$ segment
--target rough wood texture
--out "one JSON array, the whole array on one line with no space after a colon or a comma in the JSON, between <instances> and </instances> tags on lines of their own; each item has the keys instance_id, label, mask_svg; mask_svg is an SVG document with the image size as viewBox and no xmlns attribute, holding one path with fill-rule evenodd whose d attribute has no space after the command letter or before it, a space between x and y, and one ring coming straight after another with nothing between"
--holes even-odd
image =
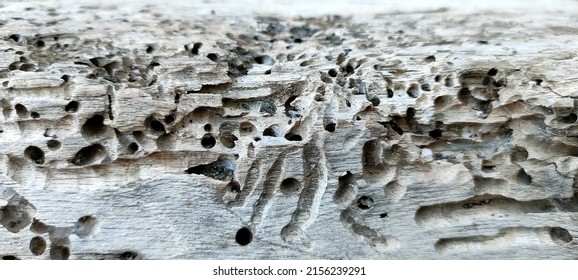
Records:
<instances>
[{"instance_id":1,"label":"rough wood texture","mask_svg":"<svg viewBox=\"0 0 578 280\"><path fill-rule=\"evenodd\" d=\"M6 3L0 10L0 78L1 82L0 155L0 256L27 259L154 259L197 258L258 259L321 258L418 259L538 258L575 259L578 253L573 237L578 234L575 176L578 170L577 115L578 79L576 75L578 30L576 5L544 10L480 12L441 7L358 16L240 16L222 3L198 3L197 9L181 10L179 6L131 5L56 5L33 3Z\"/></svg>"}]
</instances>

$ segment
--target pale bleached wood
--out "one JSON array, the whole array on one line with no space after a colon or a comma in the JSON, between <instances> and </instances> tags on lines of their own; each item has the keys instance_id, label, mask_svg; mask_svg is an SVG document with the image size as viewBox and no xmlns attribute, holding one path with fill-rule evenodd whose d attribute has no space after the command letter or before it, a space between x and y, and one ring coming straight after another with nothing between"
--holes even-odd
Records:
<instances>
[{"instance_id":1,"label":"pale bleached wood","mask_svg":"<svg viewBox=\"0 0 578 280\"><path fill-rule=\"evenodd\" d=\"M369 1L357 6L337 1L336 7L317 2L250 6L251 0L229 5L216 2L193 3L126 3L112 0L102 4L8 2L1 8L0 89L0 205L0 255L29 259L70 258L81 259L575 259L578 253L573 238L578 233L575 177L578 168L576 136L577 61L575 43L578 38L575 2L502 3L493 0L494 10L471 8L444 1L435 4L407 1L396 6ZM248 246L239 245L234 236L245 226L254 234Z\"/></svg>"}]
</instances>

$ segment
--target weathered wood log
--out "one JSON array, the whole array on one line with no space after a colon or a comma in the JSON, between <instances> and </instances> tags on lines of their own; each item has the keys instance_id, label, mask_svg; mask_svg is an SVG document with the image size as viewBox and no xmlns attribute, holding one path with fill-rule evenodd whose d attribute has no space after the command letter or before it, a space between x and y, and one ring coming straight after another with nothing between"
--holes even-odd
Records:
<instances>
[{"instance_id":1,"label":"weathered wood log","mask_svg":"<svg viewBox=\"0 0 578 280\"><path fill-rule=\"evenodd\" d=\"M578 255L573 237L578 234L578 202L575 179L578 168L578 133L576 105L578 94L575 6L554 16L528 8L523 17L511 10L489 13L450 9L416 9L412 12L350 16L240 16L216 4L198 4L198 9L185 11L176 6L135 5L127 6L93 6L8 3L0 10L1 54L0 175L0 255L7 259L204 259L208 258L247 259L416 259L542 258L575 259Z\"/></svg>"}]
</instances>

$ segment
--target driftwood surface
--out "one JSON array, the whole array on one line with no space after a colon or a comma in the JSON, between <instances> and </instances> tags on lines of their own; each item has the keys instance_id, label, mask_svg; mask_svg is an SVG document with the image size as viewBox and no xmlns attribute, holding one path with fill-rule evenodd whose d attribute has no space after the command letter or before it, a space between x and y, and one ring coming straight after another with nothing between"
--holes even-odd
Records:
<instances>
[{"instance_id":1,"label":"driftwood surface","mask_svg":"<svg viewBox=\"0 0 578 280\"><path fill-rule=\"evenodd\" d=\"M258 1L242 1L230 6L217 0L190 4L107 1L82 4L71 2L8 2L0 4L0 219L0 256L5 259L522 259L577 259L578 211L575 177L578 171L578 133L576 103L578 96L578 21L577 1L543 1L532 4L490 2L488 9L466 8L450 1L406 1L399 6L368 1L355 6L351 3L285 2L267 5Z\"/></svg>"}]
</instances>

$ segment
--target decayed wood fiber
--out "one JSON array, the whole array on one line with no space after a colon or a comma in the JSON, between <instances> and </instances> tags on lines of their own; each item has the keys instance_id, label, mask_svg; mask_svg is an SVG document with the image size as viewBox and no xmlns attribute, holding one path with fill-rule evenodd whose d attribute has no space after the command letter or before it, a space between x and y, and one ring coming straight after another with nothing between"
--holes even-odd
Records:
<instances>
[{"instance_id":1,"label":"decayed wood fiber","mask_svg":"<svg viewBox=\"0 0 578 280\"><path fill-rule=\"evenodd\" d=\"M149 5L121 6L59 6L7 3L0 13L0 69L2 113L0 117L0 253L5 259L196 259L216 258L239 259L575 259L578 203L574 185L578 164L576 47L578 24L572 11L562 11L554 17L538 11L521 15L513 11L481 13L441 9L357 16L324 16L302 17L197 13Z\"/></svg>"}]
</instances>

